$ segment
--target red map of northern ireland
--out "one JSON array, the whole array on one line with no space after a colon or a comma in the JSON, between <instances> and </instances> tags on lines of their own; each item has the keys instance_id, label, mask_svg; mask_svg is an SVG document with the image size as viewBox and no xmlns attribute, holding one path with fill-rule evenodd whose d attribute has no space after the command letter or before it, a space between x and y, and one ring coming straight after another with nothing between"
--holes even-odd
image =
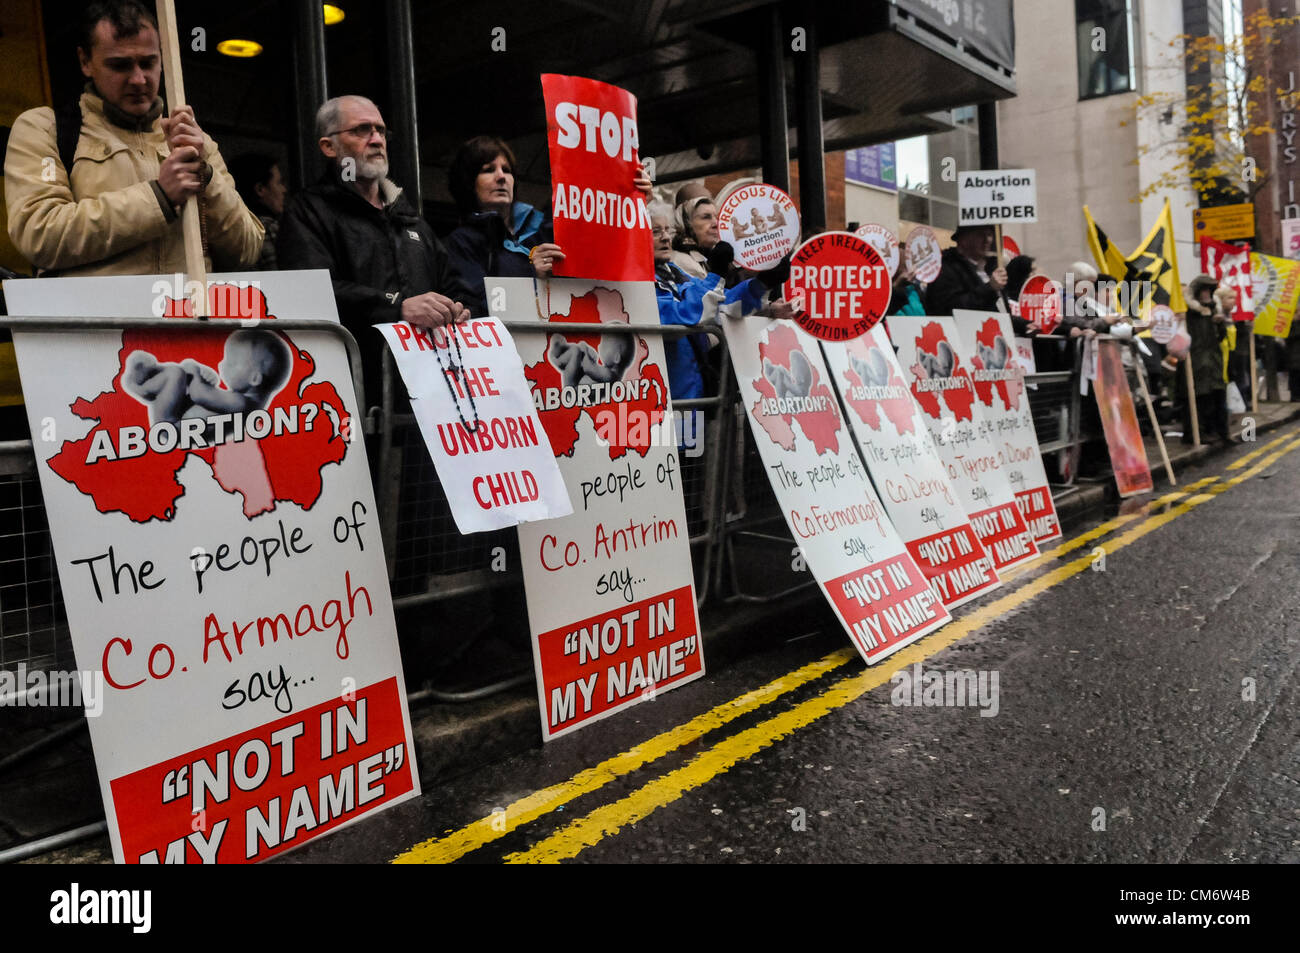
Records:
<instances>
[{"instance_id":1,"label":"red map of northern ireland","mask_svg":"<svg viewBox=\"0 0 1300 953\"><path fill-rule=\"evenodd\" d=\"M918 382L930 378L930 371L921 364L923 355L938 356L941 351L940 344L945 343L951 348L940 323L929 323L923 327L921 335L915 339L918 362L910 368L913 376L912 392L917 402L932 419L938 420L941 416L940 399L954 413L956 420L973 420L974 395L969 374L962 366L955 349L951 349L953 365L948 377L965 380L965 385L937 390L921 390Z\"/></svg>"},{"instance_id":2,"label":"red map of northern ireland","mask_svg":"<svg viewBox=\"0 0 1300 953\"><path fill-rule=\"evenodd\" d=\"M650 429L663 421L667 407L668 391L658 365L647 363L649 349L642 338L633 336L637 353L619 379L624 385L634 385L635 398L619 400L610 399L584 405L550 406L547 399L558 399L565 389L562 374L548 356L554 339L561 339L566 346L586 345L601 361L602 333L595 327L592 334L571 334L547 336L539 361L524 368L525 378L530 381L539 417L556 456L572 456L579 440L578 423L584 413L590 418L600 438L607 442L610 460L622 458L630 449L645 458L654 439ZM614 323L628 325L630 321L621 295L613 289L600 287L571 300L568 313L552 313L549 322L593 324Z\"/></svg>"},{"instance_id":3,"label":"red map of northern ireland","mask_svg":"<svg viewBox=\"0 0 1300 953\"><path fill-rule=\"evenodd\" d=\"M347 451L347 410L335 387L327 382L308 383L317 368L313 358L282 335L293 361L290 378L264 409L273 417L296 422L259 438L249 436L212 445L133 453L123 432L132 428L147 434L151 427L148 407L121 387L127 357L136 351L148 352L160 365L191 360L215 369L224 359L226 335L179 330L174 332L123 331L117 371L107 390L92 398L79 398L69 407L74 415L95 424L83 438L66 441L47 462L53 471L92 499L99 512L121 512L135 522L172 519L186 490L177 476L193 455L205 463L219 486L228 493L241 495L243 513L248 518L273 510L278 502L291 502L310 510L322 491L322 467L342 461ZM178 316L179 308L174 304L168 316Z\"/></svg>"},{"instance_id":4,"label":"red map of northern ireland","mask_svg":"<svg viewBox=\"0 0 1300 953\"><path fill-rule=\"evenodd\" d=\"M1018 409L1020 396L1024 389L1022 376L1018 373L1014 373L1005 380L974 381L974 388L983 405L993 408L994 393L1001 397L1004 407L1008 410ZM986 319L976 337L977 353L971 362L974 368L984 370L984 362L980 355L984 349L991 353L996 351L998 339L1002 336L999 319L990 317ZM1006 370L1017 371L1015 353L1011 353L1006 356ZM1011 343L1002 338L1002 345L1005 350Z\"/></svg>"},{"instance_id":5,"label":"red map of northern ireland","mask_svg":"<svg viewBox=\"0 0 1300 953\"><path fill-rule=\"evenodd\" d=\"M904 381L894 369L894 362L888 360L869 344L869 337L865 336L846 343L846 351L850 357L849 366L844 372L846 386L843 391L846 402L869 428L878 431L882 430L882 414L891 421L899 435L915 432L912 399ZM887 369L889 379L883 386L884 397L869 396L869 391L859 398L869 385L855 369L870 362L876 354L875 366Z\"/></svg>"},{"instance_id":6,"label":"red map of northern ireland","mask_svg":"<svg viewBox=\"0 0 1300 953\"><path fill-rule=\"evenodd\" d=\"M771 414L764 411L764 400L777 398L778 394L769 379L762 374L752 383L761 398L752 411L754 419L776 444L788 451L795 448L795 436L792 424L796 418L801 429L819 455L827 452L838 453L838 434L841 424L835 398L815 367L808 361L812 374L806 396L818 409L792 413ZM764 341L759 342L759 361L789 372L795 353L806 359L793 329L785 325L776 325L769 330Z\"/></svg>"}]
</instances>

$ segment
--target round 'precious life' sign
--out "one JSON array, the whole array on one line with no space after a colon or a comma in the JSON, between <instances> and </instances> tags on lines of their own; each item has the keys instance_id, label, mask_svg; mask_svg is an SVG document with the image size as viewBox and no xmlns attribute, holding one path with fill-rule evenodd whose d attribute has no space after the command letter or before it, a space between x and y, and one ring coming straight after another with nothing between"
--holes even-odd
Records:
<instances>
[{"instance_id":1,"label":"round 'precious life' sign","mask_svg":"<svg viewBox=\"0 0 1300 953\"><path fill-rule=\"evenodd\" d=\"M733 247L737 264L751 271L765 271L774 267L796 247L800 232L800 219L792 198L782 190L766 184L755 184L740 187L729 195L718 210L718 227L720 238Z\"/></svg>"},{"instance_id":2,"label":"round 'precious life' sign","mask_svg":"<svg viewBox=\"0 0 1300 953\"><path fill-rule=\"evenodd\" d=\"M864 238L881 256L888 266L891 277L896 276L900 262L900 248L898 240L892 231L884 226L872 223L863 225L856 230L856 234Z\"/></svg>"}]
</instances>

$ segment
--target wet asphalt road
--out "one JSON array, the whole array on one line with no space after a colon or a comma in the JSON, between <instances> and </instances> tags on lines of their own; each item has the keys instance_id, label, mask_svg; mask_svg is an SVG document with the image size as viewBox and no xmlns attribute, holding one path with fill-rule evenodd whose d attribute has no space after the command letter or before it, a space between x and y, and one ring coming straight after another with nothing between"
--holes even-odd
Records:
<instances>
[{"instance_id":1,"label":"wet asphalt road","mask_svg":"<svg viewBox=\"0 0 1300 953\"><path fill-rule=\"evenodd\" d=\"M940 650L946 628L918 643L922 671L997 674L997 714L983 717L979 705L937 707L893 705L895 659L882 662L878 685L779 737L759 724L783 715L799 720L800 705L868 671L855 655L818 677L662 756L528 821L519 800L849 645L827 609L810 607L807 625L687 686L544 747L426 791L423 797L292 852L283 862L382 861L477 821L482 846L450 852L465 862L495 862L543 843L580 862L880 862L885 861L1300 862L1300 449L1262 467L1225 470L1231 461L1285 435L1272 453L1290 446L1300 429L1293 425L1180 474L1180 485L1212 477L1197 505L1144 532L1150 512L958 611L958 621L1001 596L1009 608ZM595 811L598 820L574 836L563 829ZM1062 567L1081 557L1091 563L1061 579ZM1069 529L1066 542L1109 516ZM443 852L415 851L414 859L448 858ZM1245 473L1248 478L1223 490L1224 480Z\"/></svg>"}]
</instances>

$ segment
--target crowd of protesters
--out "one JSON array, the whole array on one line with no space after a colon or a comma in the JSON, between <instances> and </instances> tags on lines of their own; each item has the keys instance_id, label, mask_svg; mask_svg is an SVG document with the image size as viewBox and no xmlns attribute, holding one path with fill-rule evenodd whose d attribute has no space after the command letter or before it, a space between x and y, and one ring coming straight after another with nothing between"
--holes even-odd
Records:
<instances>
[{"instance_id":1,"label":"crowd of protesters","mask_svg":"<svg viewBox=\"0 0 1300 953\"><path fill-rule=\"evenodd\" d=\"M136 0L107 0L89 5L77 54L87 82L78 110L31 109L14 123L5 163L9 234L38 273L47 275L161 273L183 269L180 209L188 200L201 203L210 266L220 269L324 268L330 272L341 318L361 343L368 405L377 401L381 342L372 325L401 319L429 327L487 312L483 279L494 277L550 278L567 255L554 241L550 213L516 199L514 153L505 141L488 135L469 139L452 160L447 181L461 221L443 241L388 175L388 132L377 105L360 96L338 96L319 107L316 134L325 169L321 178L290 198L277 159L264 153L239 156L227 165L188 107L164 120L158 91L161 63L156 22ZM698 183L678 189L672 204L651 202L657 299L662 324L691 325L714 323L720 314L790 317L790 307L779 300L789 261L758 275L740 270L719 234L716 198ZM1254 383L1230 314L1234 302L1205 275L1188 284L1185 340L1141 346L1156 391L1191 436L1190 408L1195 402L1202 427L1227 440L1229 386L1248 400ZM991 226L958 227L935 280L923 286L904 262L894 277L889 314L948 314L959 308L1007 312L1017 335L1032 336L1036 328L1018 313L1017 298L1038 269L1032 256L1018 255L1002 265L992 252L996 234ZM1120 312L1093 266L1076 261L1065 281L1061 337L1130 336L1141 329ZM679 398L697 397L714 388L719 365L710 335L700 334L671 338L665 344L671 391ZM1191 363L1196 392L1186 395L1182 374L1168 372L1177 359ZM1050 369L1066 352L1062 342L1035 350ZM1289 363L1300 380L1300 341L1292 334ZM652 183L641 172L632 183L650 199ZM118 148L143 136L150 149ZM106 162L80 161L81 154L108 155ZM53 178L46 168L51 155L60 157Z\"/></svg>"}]
</instances>

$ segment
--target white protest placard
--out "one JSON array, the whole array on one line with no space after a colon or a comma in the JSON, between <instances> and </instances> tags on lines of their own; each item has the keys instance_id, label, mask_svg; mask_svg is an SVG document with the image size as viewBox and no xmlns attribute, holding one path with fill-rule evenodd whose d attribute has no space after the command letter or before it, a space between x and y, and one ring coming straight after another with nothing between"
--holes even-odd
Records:
<instances>
[{"instance_id":1,"label":"white protest placard","mask_svg":"<svg viewBox=\"0 0 1300 953\"><path fill-rule=\"evenodd\" d=\"M911 554L950 610L998 586L1000 582L991 559L975 533L953 487L921 413L908 388L884 327L878 325L864 336L842 344L824 342L824 353L871 477L889 517Z\"/></svg>"},{"instance_id":2,"label":"white protest placard","mask_svg":"<svg viewBox=\"0 0 1300 953\"><path fill-rule=\"evenodd\" d=\"M550 280L539 297L532 280L488 278L487 295L494 317L537 320L539 306L553 322L591 324L591 333L515 334L532 396L570 495L572 515L544 522L522 524L518 529L544 739L549 741L705 674L676 434L660 337L615 331L600 327L659 326L654 285L648 282L596 283L577 280Z\"/></svg>"},{"instance_id":3,"label":"white protest placard","mask_svg":"<svg viewBox=\"0 0 1300 953\"><path fill-rule=\"evenodd\" d=\"M1024 337L1014 338L1015 358L1024 375L1028 377L1037 373L1036 364L1033 347L1033 339ZM1024 385L1031 390L1036 390L1038 385L1033 382L1026 380Z\"/></svg>"},{"instance_id":4,"label":"white protest placard","mask_svg":"<svg viewBox=\"0 0 1300 953\"><path fill-rule=\"evenodd\" d=\"M904 244L904 253L907 266L912 272L916 280L924 284L929 284L936 280L942 268L942 251L936 235L933 230L926 226L917 226L910 231Z\"/></svg>"},{"instance_id":5,"label":"white protest placard","mask_svg":"<svg viewBox=\"0 0 1300 953\"><path fill-rule=\"evenodd\" d=\"M264 859L420 792L379 523L345 348L331 333L276 331L277 318L338 319L327 271L211 275L210 313L228 332L172 331L16 331L14 335L40 478L78 667L103 686L102 713L88 720L115 858L120 862L241 862ZM142 276L12 282L6 289L14 314L120 317L181 314L171 279Z\"/></svg>"},{"instance_id":6,"label":"white protest placard","mask_svg":"<svg viewBox=\"0 0 1300 953\"><path fill-rule=\"evenodd\" d=\"M771 484L800 552L858 651L869 665L876 663L947 622L951 617L893 526L845 427L817 341L792 322L749 318L724 324L728 345L746 413Z\"/></svg>"},{"instance_id":7,"label":"white protest placard","mask_svg":"<svg viewBox=\"0 0 1300 953\"><path fill-rule=\"evenodd\" d=\"M1008 477L1016 461L1009 458L996 435L996 426L981 413L968 363L961 355L959 335L951 317L891 315L888 331L915 402L920 406L950 479L979 537L1000 572L1039 554L1016 500L1014 489Z\"/></svg>"},{"instance_id":8,"label":"white protest placard","mask_svg":"<svg viewBox=\"0 0 1300 953\"><path fill-rule=\"evenodd\" d=\"M1032 223L1037 222L1036 171L1032 169L979 171L958 171L958 226L970 226L1012 223Z\"/></svg>"},{"instance_id":9,"label":"white protest placard","mask_svg":"<svg viewBox=\"0 0 1300 953\"><path fill-rule=\"evenodd\" d=\"M958 333L959 353L972 369L971 376L981 414L993 425L995 443L1009 464L1007 477L1015 493L1015 497L1035 542L1041 544L1059 538L1062 533L1042 459L1024 380L1024 372L1015 354L1014 333L1008 316L1002 313L955 310L953 320Z\"/></svg>"},{"instance_id":10,"label":"white protest placard","mask_svg":"<svg viewBox=\"0 0 1300 953\"><path fill-rule=\"evenodd\" d=\"M489 316L430 331L404 322L378 326L388 343L411 398L411 404L461 535L503 528L531 520L545 520L573 513L568 494L545 432L537 416L515 344L499 321Z\"/></svg>"},{"instance_id":11,"label":"white protest placard","mask_svg":"<svg viewBox=\"0 0 1300 953\"><path fill-rule=\"evenodd\" d=\"M877 252L887 265L891 279L896 275L901 260L900 245L898 239L890 229L882 225L869 223L862 225L856 230L856 234L865 239Z\"/></svg>"},{"instance_id":12,"label":"white protest placard","mask_svg":"<svg viewBox=\"0 0 1300 953\"><path fill-rule=\"evenodd\" d=\"M1149 316L1151 337L1159 344L1166 345L1172 340L1178 328L1178 319L1175 313L1168 305L1157 304L1152 307Z\"/></svg>"},{"instance_id":13,"label":"white protest placard","mask_svg":"<svg viewBox=\"0 0 1300 953\"><path fill-rule=\"evenodd\" d=\"M790 196L778 187L762 184L741 186L729 195L718 210L718 227L721 240L732 245L738 265L752 271L765 271L772 268L793 251L798 242L800 231L800 219L794 203Z\"/></svg>"}]
</instances>

